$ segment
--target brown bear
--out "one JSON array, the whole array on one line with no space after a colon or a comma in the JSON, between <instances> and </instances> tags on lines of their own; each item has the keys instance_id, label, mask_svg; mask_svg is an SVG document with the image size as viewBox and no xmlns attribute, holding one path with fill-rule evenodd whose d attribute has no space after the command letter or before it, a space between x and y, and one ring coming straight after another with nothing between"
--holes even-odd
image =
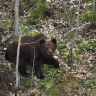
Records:
<instances>
[{"instance_id":1,"label":"brown bear","mask_svg":"<svg viewBox=\"0 0 96 96\"><path fill-rule=\"evenodd\" d=\"M51 39L53 40L47 41L45 40L46 38L47 37L43 34L38 34L37 36L31 37L29 35L29 39L27 35L27 38L26 36L21 38L20 52L19 57L19 64L18 68L19 72L22 76L28 76L29 74L28 72L27 74L26 68L27 70L27 65L35 66L34 67L34 75L38 76L36 77L42 79L44 78L44 76L41 69L42 64L45 64L52 65L56 68L60 67L59 66L59 62L53 57L53 53L55 52L57 46L57 42L55 38ZM13 42L8 45L5 55L5 59L11 62L16 62L17 50L18 45L18 41L14 40Z\"/></svg>"}]
</instances>

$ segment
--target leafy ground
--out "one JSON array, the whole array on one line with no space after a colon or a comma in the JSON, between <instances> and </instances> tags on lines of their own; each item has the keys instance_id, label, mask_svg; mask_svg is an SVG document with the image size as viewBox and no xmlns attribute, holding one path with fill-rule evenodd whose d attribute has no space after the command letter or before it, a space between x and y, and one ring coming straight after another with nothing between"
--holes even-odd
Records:
<instances>
[{"instance_id":1,"label":"leafy ground","mask_svg":"<svg viewBox=\"0 0 96 96\"><path fill-rule=\"evenodd\" d=\"M26 26L27 26L26 30L23 33L23 35L34 35L39 32L43 32L50 40L51 36L57 38L58 42L58 47L55 53L55 58L59 59L60 65L60 69L57 70L53 68L51 68L45 65L44 69L44 73L47 77L43 80L39 80L35 77L31 79L32 78L27 78L21 77L20 83L20 87L17 91L19 95L22 94L22 96L96 96L96 27L95 23L93 24L90 22L86 22L82 16L82 13L86 12L90 10L91 12L92 2L90 1L86 0L82 2L80 12L79 28L77 37L74 46L72 56L73 54L73 64L71 72L70 69L70 64L72 64L70 57L71 57L70 52L71 43L72 43L76 29L77 9L78 8L74 5L78 4L76 2L72 3L67 2L69 1L64 2L61 0L54 0L48 3L50 3L50 8L48 12L44 17L43 20L41 17L40 21L41 23L37 25L34 25L26 23L28 16L24 16L20 15L20 23L22 27L22 28ZM4 50L5 48L1 46L0 49L0 96L8 96L9 93L11 95L9 96L14 96L15 84L15 73L14 71L11 67L9 62L5 61L4 56ZM9 0L10 1L7 1L6 0L1 2L0 9L0 42L3 42L11 36L13 31L12 27L13 17L13 1ZM67 6L65 9L65 5ZM48 15L50 12L50 16ZM25 14L27 13L22 13Z\"/></svg>"}]
</instances>

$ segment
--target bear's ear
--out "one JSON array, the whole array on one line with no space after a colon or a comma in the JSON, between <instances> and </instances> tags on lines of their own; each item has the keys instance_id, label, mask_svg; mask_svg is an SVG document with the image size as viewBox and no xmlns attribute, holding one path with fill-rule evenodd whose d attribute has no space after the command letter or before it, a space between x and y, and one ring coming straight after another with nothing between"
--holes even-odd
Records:
<instances>
[{"instance_id":1,"label":"bear's ear","mask_svg":"<svg viewBox=\"0 0 96 96\"><path fill-rule=\"evenodd\" d=\"M41 40L40 41L40 45L44 43L46 41L43 39Z\"/></svg>"},{"instance_id":2,"label":"bear's ear","mask_svg":"<svg viewBox=\"0 0 96 96\"><path fill-rule=\"evenodd\" d=\"M55 44L57 44L57 40L54 38L50 40Z\"/></svg>"}]
</instances>

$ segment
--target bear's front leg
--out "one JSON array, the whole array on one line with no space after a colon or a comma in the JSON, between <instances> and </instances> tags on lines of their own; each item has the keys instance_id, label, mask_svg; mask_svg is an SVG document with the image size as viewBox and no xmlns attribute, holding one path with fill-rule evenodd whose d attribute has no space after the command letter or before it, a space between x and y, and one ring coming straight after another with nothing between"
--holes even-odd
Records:
<instances>
[{"instance_id":1,"label":"bear's front leg","mask_svg":"<svg viewBox=\"0 0 96 96\"><path fill-rule=\"evenodd\" d=\"M52 58L44 59L43 64L46 64L51 65L55 68L59 68L59 63L55 58L51 57Z\"/></svg>"},{"instance_id":2,"label":"bear's front leg","mask_svg":"<svg viewBox=\"0 0 96 96\"><path fill-rule=\"evenodd\" d=\"M34 67L35 75L36 75L38 79L44 79L44 76L41 68L42 66L42 62L39 60L35 60Z\"/></svg>"},{"instance_id":3,"label":"bear's front leg","mask_svg":"<svg viewBox=\"0 0 96 96\"><path fill-rule=\"evenodd\" d=\"M25 77L28 77L29 75L30 74L26 72L27 67L26 66L26 61L22 58L20 58L19 61L18 70L20 74L21 75Z\"/></svg>"},{"instance_id":4,"label":"bear's front leg","mask_svg":"<svg viewBox=\"0 0 96 96\"><path fill-rule=\"evenodd\" d=\"M57 60L54 58L50 59L52 60L53 66L53 67L58 68L59 68L59 64L58 60Z\"/></svg>"}]
</instances>

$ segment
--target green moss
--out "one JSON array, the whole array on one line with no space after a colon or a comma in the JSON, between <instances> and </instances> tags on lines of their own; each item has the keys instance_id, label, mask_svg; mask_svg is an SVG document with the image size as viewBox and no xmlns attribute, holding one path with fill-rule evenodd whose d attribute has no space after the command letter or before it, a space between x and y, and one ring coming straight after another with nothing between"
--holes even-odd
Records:
<instances>
[{"instance_id":1,"label":"green moss","mask_svg":"<svg viewBox=\"0 0 96 96\"><path fill-rule=\"evenodd\" d=\"M67 11L67 15L64 11L64 18L67 22L70 18L70 22L72 22L74 24L76 21L76 16L78 15L74 14L74 10L72 9L70 10L69 8ZM68 17L69 17L69 18L68 19Z\"/></svg>"},{"instance_id":2,"label":"green moss","mask_svg":"<svg viewBox=\"0 0 96 96\"><path fill-rule=\"evenodd\" d=\"M93 91L92 96L96 96L96 92L94 92Z\"/></svg>"},{"instance_id":3,"label":"green moss","mask_svg":"<svg viewBox=\"0 0 96 96\"><path fill-rule=\"evenodd\" d=\"M26 81L26 85L29 86L30 86L32 80L31 79L27 79Z\"/></svg>"},{"instance_id":4,"label":"green moss","mask_svg":"<svg viewBox=\"0 0 96 96\"><path fill-rule=\"evenodd\" d=\"M7 21L3 21L0 25L3 27L7 27L10 26L11 23Z\"/></svg>"},{"instance_id":5,"label":"green moss","mask_svg":"<svg viewBox=\"0 0 96 96\"><path fill-rule=\"evenodd\" d=\"M70 34L69 32L65 38L66 39L72 39L74 36L74 32L70 32Z\"/></svg>"},{"instance_id":6,"label":"green moss","mask_svg":"<svg viewBox=\"0 0 96 96\"><path fill-rule=\"evenodd\" d=\"M92 42L92 46L95 47L96 47L96 40Z\"/></svg>"},{"instance_id":7,"label":"green moss","mask_svg":"<svg viewBox=\"0 0 96 96\"><path fill-rule=\"evenodd\" d=\"M2 70L2 64L0 62L0 70Z\"/></svg>"},{"instance_id":8,"label":"green moss","mask_svg":"<svg viewBox=\"0 0 96 96\"><path fill-rule=\"evenodd\" d=\"M92 11L88 13L84 13L81 15L84 20L88 22L91 21L91 23L95 24L96 22L96 10L94 11Z\"/></svg>"},{"instance_id":9,"label":"green moss","mask_svg":"<svg viewBox=\"0 0 96 96\"><path fill-rule=\"evenodd\" d=\"M69 93L76 89L76 88L80 88L81 84L80 86L80 82L79 79L72 77L70 77L66 79L63 79L59 86L61 86L60 90L61 88L61 92L64 92Z\"/></svg>"},{"instance_id":10,"label":"green moss","mask_svg":"<svg viewBox=\"0 0 96 96\"><path fill-rule=\"evenodd\" d=\"M58 89L58 85L56 83L56 78L50 77L52 78L47 77L43 80L42 80L44 84L44 86L42 90L40 91L47 93L48 95L55 96L59 96L60 94L60 90Z\"/></svg>"},{"instance_id":11,"label":"green moss","mask_svg":"<svg viewBox=\"0 0 96 96\"><path fill-rule=\"evenodd\" d=\"M94 78L89 78L87 86L87 88L94 89L96 84L96 79Z\"/></svg>"},{"instance_id":12,"label":"green moss","mask_svg":"<svg viewBox=\"0 0 96 96\"><path fill-rule=\"evenodd\" d=\"M42 94L44 92L48 94L48 96L50 95L51 96L59 96L60 94L60 90L58 89L58 85L57 80L55 76L56 72L56 69L55 68L51 68L46 66L46 68L45 66L43 70L45 74L45 78L39 82L43 83L44 86L43 87L41 91Z\"/></svg>"},{"instance_id":13,"label":"green moss","mask_svg":"<svg viewBox=\"0 0 96 96\"><path fill-rule=\"evenodd\" d=\"M21 26L22 30L24 30L23 35L32 36L34 36L38 34L38 33L28 28L24 25Z\"/></svg>"},{"instance_id":14,"label":"green moss","mask_svg":"<svg viewBox=\"0 0 96 96\"><path fill-rule=\"evenodd\" d=\"M21 4L20 2L20 13L22 14L23 13L24 15L24 11L32 9L32 11L28 14L29 16L27 20L27 23L30 24L35 24L33 25L37 24L41 24L40 19L42 19L44 17L44 13L49 9L49 3L45 0L40 1L42 0L26 0L28 1L24 0Z\"/></svg>"},{"instance_id":15,"label":"green moss","mask_svg":"<svg viewBox=\"0 0 96 96\"><path fill-rule=\"evenodd\" d=\"M76 49L74 53L74 58L78 61L80 61L80 58L79 53Z\"/></svg>"},{"instance_id":16,"label":"green moss","mask_svg":"<svg viewBox=\"0 0 96 96\"><path fill-rule=\"evenodd\" d=\"M86 45L81 43L81 44L78 45L78 48L81 53L85 48L86 50Z\"/></svg>"}]
</instances>

